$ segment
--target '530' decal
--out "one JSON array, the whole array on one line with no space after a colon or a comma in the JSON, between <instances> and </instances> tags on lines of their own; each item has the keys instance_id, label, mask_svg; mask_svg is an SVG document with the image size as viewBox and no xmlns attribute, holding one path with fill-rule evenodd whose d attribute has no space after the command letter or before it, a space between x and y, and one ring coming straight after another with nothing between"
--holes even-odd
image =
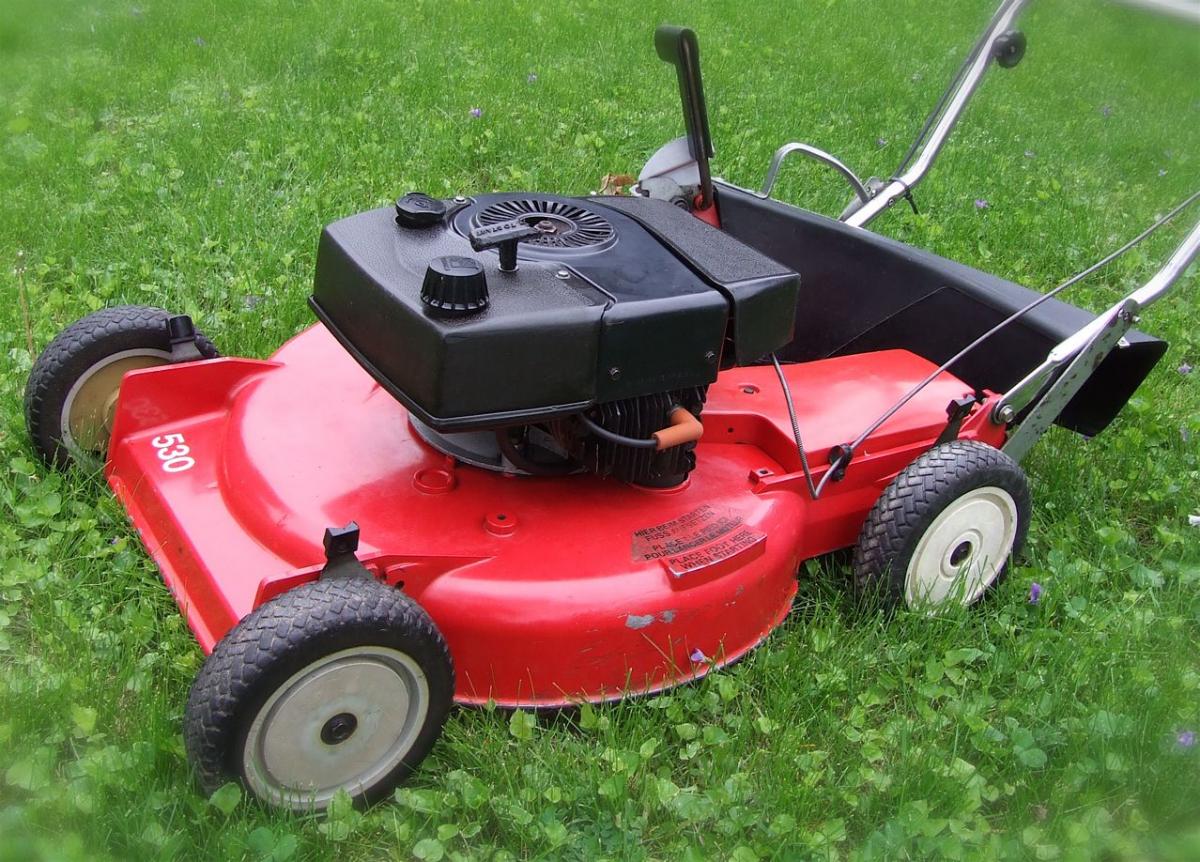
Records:
<instances>
[{"instance_id":1,"label":"'530' decal","mask_svg":"<svg viewBox=\"0 0 1200 862\"><path fill-rule=\"evenodd\" d=\"M185 442L183 434L172 433L155 437L150 443L156 450L157 456L162 463L162 468L165 472L172 473L183 472L195 466L195 459L189 456L190 448Z\"/></svg>"}]
</instances>

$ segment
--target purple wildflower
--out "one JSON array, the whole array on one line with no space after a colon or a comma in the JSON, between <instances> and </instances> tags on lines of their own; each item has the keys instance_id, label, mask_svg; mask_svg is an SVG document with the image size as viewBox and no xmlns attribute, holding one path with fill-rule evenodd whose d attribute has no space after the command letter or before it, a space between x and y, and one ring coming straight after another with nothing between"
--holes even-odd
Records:
<instances>
[{"instance_id":1,"label":"purple wildflower","mask_svg":"<svg viewBox=\"0 0 1200 862\"><path fill-rule=\"evenodd\" d=\"M697 647L692 652L689 657L693 663L701 664L707 662L708 658L701 649Z\"/></svg>"},{"instance_id":2,"label":"purple wildflower","mask_svg":"<svg viewBox=\"0 0 1200 862\"><path fill-rule=\"evenodd\" d=\"M985 210L990 207L990 203L985 199L979 198L981 199L975 199L974 205L977 210Z\"/></svg>"},{"instance_id":3,"label":"purple wildflower","mask_svg":"<svg viewBox=\"0 0 1200 862\"><path fill-rule=\"evenodd\" d=\"M888 140L882 137L878 137L876 141L876 146L881 149L888 146Z\"/></svg>"},{"instance_id":4,"label":"purple wildflower","mask_svg":"<svg viewBox=\"0 0 1200 862\"><path fill-rule=\"evenodd\" d=\"M1036 604L1039 602L1042 591L1041 585L1037 582L1033 582L1030 587L1029 598L1029 604Z\"/></svg>"},{"instance_id":5,"label":"purple wildflower","mask_svg":"<svg viewBox=\"0 0 1200 862\"><path fill-rule=\"evenodd\" d=\"M1182 375L1190 374L1193 370L1193 366L1186 362L1184 362L1177 368L1178 372Z\"/></svg>"},{"instance_id":6,"label":"purple wildflower","mask_svg":"<svg viewBox=\"0 0 1200 862\"><path fill-rule=\"evenodd\" d=\"M193 40L194 44L199 47L205 47L207 44L205 39L200 36L196 36Z\"/></svg>"},{"instance_id":7,"label":"purple wildflower","mask_svg":"<svg viewBox=\"0 0 1200 862\"><path fill-rule=\"evenodd\" d=\"M482 117L483 113L482 108L476 107L472 107L469 112L470 116L477 119Z\"/></svg>"},{"instance_id":8,"label":"purple wildflower","mask_svg":"<svg viewBox=\"0 0 1200 862\"><path fill-rule=\"evenodd\" d=\"M1176 738L1177 745L1181 748L1188 749L1192 748L1196 742L1196 735L1194 731L1188 730L1178 731Z\"/></svg>"},{"instance_id":9,"label":"purple wildflower","mask_svg":"<svg viewBox=\"0 0 1200 862\"><path fill-rule=\"evenodd\" d=\"M538 80L538 74L530 72L527 78L527 83L532 84L536 83Z\"/></svg>"},{"instance_id":10,"label":"purple wildflower","mask_svg":"<svg viewBox=\"0 0 1200 862\"><path fill-rule=\"evenodd\" d=\"M1102 116L1106 118L1112 115L1113 110L1111 106L1107 105L1103 105L1099 110Z\"/></svg>"}]
</instances>

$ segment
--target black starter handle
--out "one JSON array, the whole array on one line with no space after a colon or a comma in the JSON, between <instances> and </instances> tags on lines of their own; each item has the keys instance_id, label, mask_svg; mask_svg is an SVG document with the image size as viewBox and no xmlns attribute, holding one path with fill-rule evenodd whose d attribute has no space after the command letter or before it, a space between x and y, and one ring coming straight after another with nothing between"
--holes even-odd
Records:
<instances>
[{"instance_id":1,"label":"black starter handle","mask_svg":"<svg viewBox=\"0 0 1200 862\"><path fill-rule=\"evenodd\" d=\"M504 272L514 272L517 267L517 246L520 241L540 236L542 231L518 219L490 225L478 226L470 231L468 237L473 250L478 251L498 247L500 258L500 270Z\"/></svg>"},{"instance_id":2,"label":"black starter handle","mask_svg":"<svg viewBox=\"0 0 1200 862\"><path fill-rule=\"evenodd\" d=\"M671 25L660 25L655 32L655 45L658 56L676 67L690 154L698 164L701 184L701 209L707 209L714 201L709 160L714 154L700 70L698 39L692 29Z\"/></svg>"}]
</instances>

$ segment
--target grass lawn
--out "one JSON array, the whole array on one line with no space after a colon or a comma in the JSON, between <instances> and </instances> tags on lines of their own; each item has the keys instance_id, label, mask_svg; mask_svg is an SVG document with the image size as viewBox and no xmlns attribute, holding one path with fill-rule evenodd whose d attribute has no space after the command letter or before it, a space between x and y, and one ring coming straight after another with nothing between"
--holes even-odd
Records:
<instances>
[{"instance_id":1,"label":"grass lawn","mask_svg":"<svg viewBox=\"0 0 1200 862\"><path fill-rule=\"evenodd\" d=\"M393 802L362 813L340 806L324 821L269 814L229 790L209 801L197 792L185 761L179 725L188 688L203 658L152 565L98 478L46 473L26 443L20 397L34 355L71 320L112 303L154 304L190 313L227 354L263 357L311 320L305 304L320 225L416 188L440 195L513 188L586 194L607 173L633 171L681 126L673 73L655 58L650 34L664 20L692 25L701 37L719 175L757 187L775 146L799 138L833 150L863 173L887 176L993 6L993 1L839 0L768 4L737 2L399 2L4 0L0 27L0 479L0 859L385 859L1200 858L1200 747L1180 743L1200 727L1200 533L1186 518L1200 509L1200 374L1181 371L1200 362L1200 274L1193 270L1176 296L1147 313L1142 327L1171 341L1170 352L1113 427L1091 442L1055 429L1028 460L1036 507L1026 556L995 600L980 612L941 619L863 616L849 606L844 562L805 566L795 613L761 650L736 667L662 697L545 720L493 711L458 711L423 769ZM1094 0L1038 0L1024 20L1031 50L1019 69L994 71L918 198L921 216L900 208L876 222L877 230L1038 289L1048 288L1139 230L1200 184L1200 30ZM1067 297L1097 310L1148 275L1181 234L1176 226ZM795 164L776 194L817 211L837 212L846 195L825 171ZM1037 606L1027 600L1033 581L1045 588Z\"/></svg>"}]
</instances>

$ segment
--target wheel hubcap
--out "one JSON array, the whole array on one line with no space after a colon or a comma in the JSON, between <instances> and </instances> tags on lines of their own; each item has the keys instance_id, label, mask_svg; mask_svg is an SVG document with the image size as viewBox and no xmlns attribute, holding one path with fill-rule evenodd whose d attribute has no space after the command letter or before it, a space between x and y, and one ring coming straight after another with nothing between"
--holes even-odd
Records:
<instances>
[{"instance_id":1,"label":"wheel hubcap","mask_svg":"<svg viewBox=\"0 0 1200 862\"><path fill-rule=\"evenodd\" d=\"M989 486L969 491L952 502L937 517L920 538L906 571L905 596L908 606L933 610L954 604L968 605L978 600L999 574L1012 550L1018 527L1017 506L1011 494L1001 488Z\"/></svg>"},{"instance_id":2,"label":"wheel hubcap","mask_svg":"<svg viewBox=\"0 0 1200 862\"><path fill-rule=\"evenodd\" d=\"M950 559L951 565L958 566L966 561L970 557L973 547L970 541L963 541L952 551Z\"/></svg>"},{"instance_id":3,"label":"wheel hubcap","mask_svg":"<svg viewBox=\"0 0 1200 862\"><path fill-rule=\"evenodd\" d=\"M429 695L427 679L412 657L385 646L355 647L326 656L299 671L271 694L250 725L243 752L243 772L251 790L268 802L299 810L324 807L339 789L358 796L387 777L401 762L415 743L428 713Z\"/></svg>"},{"instance_id":4,"label":"wheel hubcap","mask_svg":"<svg viewBox=\"0 0 1200 862\"><path fill-rule=\"evenodd\" d=\"M169 352L153 349L133 349L112 355L92 366L77 380L68 393L63 405L60 438L67 450L77 459L85 462L105 453L111 435L116 405L122 377L130 371L166 364L170 359Z\"/></svg>"},{"instance_id":5,"label":"wheel hubcap","mask_svg":"<svg viewBox=\"0 0 1200 862\"><path fill-rule=\"evenodd\" d=\"M328 720L322 728L320 738L326 745L334 745L346 741L354 732L357 728L358 721L356 716L350 713L341 713Z\"/></svg>"}]
</instances>

